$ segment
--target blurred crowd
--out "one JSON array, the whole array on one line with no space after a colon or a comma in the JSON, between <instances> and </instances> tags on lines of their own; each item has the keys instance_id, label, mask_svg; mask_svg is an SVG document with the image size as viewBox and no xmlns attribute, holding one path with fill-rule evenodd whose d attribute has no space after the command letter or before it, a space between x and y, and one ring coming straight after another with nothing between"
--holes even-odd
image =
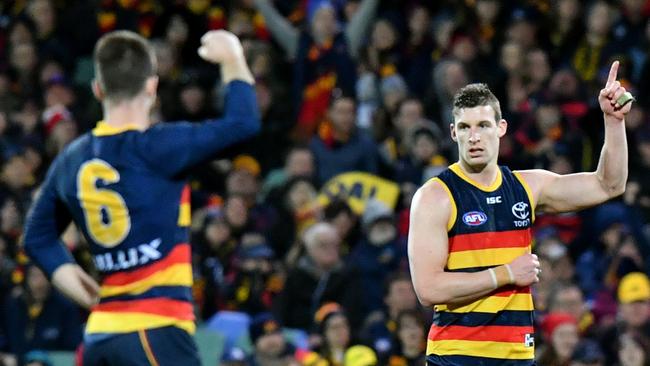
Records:
<instances>
[{"instance_id":1,"label":"blurred crowd","mask_svg":"<svg viewBox=\"0 0 650 366\"><path fill-rule=\"evenodd\" d=\"M410 201L417 188L458 158L449 131L453 93L469 82L486 82L499 99L509 132L501 140L499 163L515 169L543 168L562 174L595 169L603 139L603 122L596 98L613 60L620 60L619 80L638 100L626 119L630 174L626 192L620 199L580 213L538 216L534 228L534 249L542 263L541 282L533 287L538 333L535 337L539 365L650 365L650 61L650 0L461 0L457 1L375 0L2 0L0 10L0 365L49 365L46 350L76 350L86 314L51 288L42 272L30 263L20 247L25 215L51 161L74 138L89 131L101 117L101 106L91 97L92 51L98 37L115 29L133 29L151 40L158 58L159 100L151 116L157 124L219 117L224 96L217 67L201 61L196 52L201 34L211 29L227 29L239 36L254 76L263 125L260 136L232 148L190 172L192 192L192 238L197 318L208 327L224 334L223 365L422 365L431 310L420 307L410 282L406 249ZM83 236L71 226L62 237L80 265L97 276Z\"/></svg>"}]
</instances>

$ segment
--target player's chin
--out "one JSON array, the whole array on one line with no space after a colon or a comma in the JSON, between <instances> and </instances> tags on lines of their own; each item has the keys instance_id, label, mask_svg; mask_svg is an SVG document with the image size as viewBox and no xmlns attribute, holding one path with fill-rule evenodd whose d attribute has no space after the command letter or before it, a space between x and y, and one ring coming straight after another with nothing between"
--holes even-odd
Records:
<instances>
[{"instance_id":1,"label":"player's chin","mask_svg":"<svg viewBox=\"0 0 650 366\"><path fill-rule=\"evenodd\" d=\"M469 151L466 155L466 160L469 164L474 165L480 165L485 164L488 162L489 158L483 153L476 154L474 153L469 153Z\"/></svg>"}]
</instances>

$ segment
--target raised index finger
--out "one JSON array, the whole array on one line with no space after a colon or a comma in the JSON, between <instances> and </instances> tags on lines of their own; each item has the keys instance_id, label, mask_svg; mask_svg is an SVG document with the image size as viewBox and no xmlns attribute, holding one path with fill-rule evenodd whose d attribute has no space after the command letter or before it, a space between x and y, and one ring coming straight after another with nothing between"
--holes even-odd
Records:
<instances>
[{"instance_id":1,"label":"raised index finger","mask_svg":"<svg viewBox=\"0 0 650 366\"><path fill-rule=\"evenodd\" d=\"M617 73L619 66L619 61L614 61L610 69L606 85L606 88L610 87L616 80L617 78Z\"/></svg>"}]
</instances>

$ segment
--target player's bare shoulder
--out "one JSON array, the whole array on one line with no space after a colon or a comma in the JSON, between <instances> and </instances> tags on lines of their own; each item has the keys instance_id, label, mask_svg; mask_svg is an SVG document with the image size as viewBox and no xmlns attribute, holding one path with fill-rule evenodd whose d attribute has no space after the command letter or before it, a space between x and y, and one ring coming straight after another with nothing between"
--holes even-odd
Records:
<instances>
[{"instance_id":1,"label":"player's bare shoulder","mask_svg":"<svg viewBox=\"0 0 650 366\"><path fill-rule=\"evenodd\" d=\"M429 220L432 219L436 222L446 223L451 214L453 205L448 188L440 179L435 178L428 181L417 190L413 198L411 210L411 214L412 218L425 217Z\"/></svg>"}]
</instances>

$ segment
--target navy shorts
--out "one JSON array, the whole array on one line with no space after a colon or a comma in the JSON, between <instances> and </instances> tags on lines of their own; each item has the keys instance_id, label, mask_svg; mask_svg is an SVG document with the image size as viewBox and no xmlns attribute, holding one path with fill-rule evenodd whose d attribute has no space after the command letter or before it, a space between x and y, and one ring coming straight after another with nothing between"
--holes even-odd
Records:
<instances>
[{"instance_id":1,"label":"navy shorts","mask_svg":"<svg viewBox=\"0 0 650 366\"><path fill-rule=\"evenodd\" d=\"M173 365L194 366L200 366L200 361L196 344L192 336L184 330L177 327L169 326L110 336L108 338L84 344L82 354L82 366L169 366Z\"/></svg>"}]
</instances>

